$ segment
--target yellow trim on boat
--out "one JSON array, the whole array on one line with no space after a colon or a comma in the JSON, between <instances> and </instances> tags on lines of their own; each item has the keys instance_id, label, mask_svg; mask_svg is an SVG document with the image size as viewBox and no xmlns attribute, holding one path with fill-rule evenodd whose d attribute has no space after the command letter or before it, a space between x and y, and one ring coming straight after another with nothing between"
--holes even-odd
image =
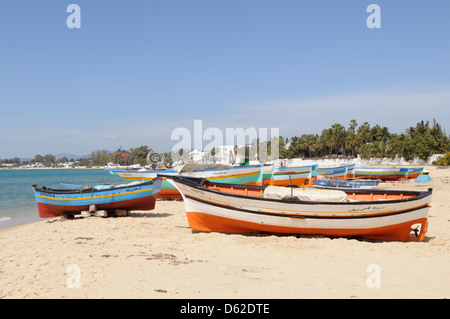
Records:
<instances>
[{"instance_id":1,"label":"yellow trim on boat","mask_svg":"<svg viewBox=\"0 0 450 319\"><path fill-rule=\"evenodd\" d=\"M219 179L224 179L240 177L245 177L260 174L260 171L256 171L258 172L255 172L244 174L225 175L210 177L205 178L208 180Z\"/></svg>"},{"instance_id":2,"label":"yellow trim on boat","mask_svg":"<svg viewBox=\"0 0 450 319\"><path fill-rule=\"evenodd\" d=\"M55 198L41 195L37 195L37 197L52 200L65 201L84 200L94 199L111 197L118 196L126 195L143 192L150 191L154 190L153 189L153 188L149 189L144 189L135 191L127 192L116 194L112 194L97 196L86 197L74 198Z\"/></svg>"}]
</instances>

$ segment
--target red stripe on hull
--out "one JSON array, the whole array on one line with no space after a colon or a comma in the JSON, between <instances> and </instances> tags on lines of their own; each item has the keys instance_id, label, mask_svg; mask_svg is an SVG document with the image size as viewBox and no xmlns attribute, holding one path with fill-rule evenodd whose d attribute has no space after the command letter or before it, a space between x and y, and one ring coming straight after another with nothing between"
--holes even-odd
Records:
<instances>
[{"instance_id":1,"label":"red stripe on hull","mask_svg":"<svg viewBox=\"0 0 450 319\"><path fill-rule=\"evenodd\" d=\"M255 223L216 216L198 212L187 212L188 223L192 229L203 231L210 231L230 233L262 233L285 234L322 235L333 237L360 237L368 239L392 241L421 241L425 238L425 234L427 230L427 218L423 218L398 224L380 227L364 229L343 229L309 228L304 228L277 226ZM422 228L418 237L410 237L411 226L415 224L421 224Z\"/></svg>"},{"instance_id":2,"label":"red stripe on hull","mask_svg":"<svg viewBox=\"0 0 450 319\"><path fill-rule=\"evenodd\" d=\"M396 181L403 181L407 180L407 179L406 175L382 175L360 174L356 174L355 177L361 179L381 180Z\"/></svg>"},{"instance_id":3,"label":"red stripe on hull","mask_svg":"<svg viewBox=\"0 0 450 319\"><path fill-rule=\"evenodd\" d=\"M176 189L161 189L159 193L158 198L163 199L173 199L182 198L182 196L178 190Z\"/></svg>"},{"instance_id":4,"label":"red stripe on hull","mask_svg":"<svg viewBox=\"0 0 450 319\"><path fill-rule=\"evenodd\" d=\"M150 210L154 209L155 205L155 195L151 196L135 199L111 203L96 204L96 208L99 210L111 210L116 209L139 210ZM76 215L81 213L81 211L88 210L90 205L71 206L59 205L54 205L43 203L37 203L38 207L39 215L42 218L56 217L64 215Z\"/></svg>"}]
</instances>

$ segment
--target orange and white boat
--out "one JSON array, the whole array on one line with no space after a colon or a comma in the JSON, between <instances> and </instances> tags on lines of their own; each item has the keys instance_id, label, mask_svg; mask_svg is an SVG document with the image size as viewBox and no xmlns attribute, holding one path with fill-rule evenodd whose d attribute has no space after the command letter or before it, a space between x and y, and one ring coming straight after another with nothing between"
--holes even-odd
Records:
<instances>
[{"instance_id":1,"label":"orange and white boat","mask_svg":"<svg viewBox=\"0 0 450 319\"><path fill-rule=\"evenodd\" d=\"M263 180L263 185L285 186L290 185L296 185L300 187L310 187L313 183L313 179L316 175L317 168L317 164L312 165L291 167L284 166L282 167L266 166L264 167Z\"/></svg>"},{"instance_id":2,"label":"orange and white boat","mask_svg":"<svg viewBox=\"0 0 450 319\"><path fill-rule=\"evenodd\" d=\"M379 240L423 241L427 230L428 212L432 190L424 191L410 191L353 189L349 190L303 188L230 184L220 184L205 179L174 176L166 176L168 181L174 185L183 196L189 225L193 229L201 231L213 231L231 233L264 233L287 234L317 234L334 237L356 237Z\"/></svg>"},{"instance_id":3,"label":"orange and white boat","mask_svg":"<svg viewBox=\"0 0 450 319\"><path fill-rule=\"evenodd\" d=\"M175 176L186 176L204 178L222 183L231 183L251 185L253 184L260 185L262 184L262 168L260 165L244 166L238 166L232 167L214 164L187 164L175 169L151 170L138 170L116 169L105 169L108 171L119 176L128 181L150 181L155 179L160 174ZM174 187L163 178L160 192L158 198L181 198L181 195L175 187Z\"/></svg>"}]
</instances>

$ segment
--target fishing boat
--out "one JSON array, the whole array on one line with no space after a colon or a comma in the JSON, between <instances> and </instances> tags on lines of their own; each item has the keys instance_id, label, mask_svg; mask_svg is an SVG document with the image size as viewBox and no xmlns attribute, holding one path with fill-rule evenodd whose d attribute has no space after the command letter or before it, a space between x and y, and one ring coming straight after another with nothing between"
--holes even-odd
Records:
<instances>
[{"instance_id":1,"label":"fishing boat","mask_svg":"<svg viewBox=\"0 0 450 319\"><path fill-rule=\"evenodd\" d=\"M219 184L204 179L168 176L168 181L178 188L183 197L188 221L191 228L200 231L212 231L230 233L260 233L322 235L334 237L354 237L378 240L421 241L425 238L428 218L428 211L432 190L424 191L366 190L361 189L339 190L306 188L300 189L285 187L227 184Z\"/></svg>"},{"instance_id":2,"label":"fishing boat","mask_svg":"<svg viewBox=\"0 0 450 319\"><path fill-rule=\"evenodd\" d=\"M365 167L355 167L355 178L362 179L377 179L387 181L406 181L408 178L409 169L400 167L381 168Z\"/></svg>"},{"instance_id":3,"label":"fishing boat","mask_svg":"<svg viewBox=\"0 0 450 319\"><path fill-rule=\"evenodd\" d=\"M161 185L161 179L155 179L151 181L126 184L116 186L107 184L90 187L85 187L73 185L63 185L70 187L63 189L53 189L43 186L32 185L35 195L39 212L39 216L43 218L60 216L65 215L76 215L81 213L81 211L89 210L91 205L95 205L98 210L104 210L108 211L117 209L134 210L154 210L156 198L160 191Z\"/></svg>"},{"instance_id":4,"label":"fishing boat","mask_svg":"<svg viewBox=\"0 0 450 319\"><path fill-rule=\"evenodd\" d=\"M220 183L230 183L251 185L257 183L261 184L261 165L241 166L230 166L215 164L187 164L173 169L151 170L138 170L116 169L106 169L106 170L118 175L124 179L130 181L150 181L156 178L158 174L162 174L172 176L187 176L203 178ZM180 198L182 197L177 189L163 178L160 192L158 198Z\"/></svg>"},{"instance_id":5,"label":"fishing boat","mask_svg":"<svg viewBox=\"0 0 450 319\"><path fill-rule=\"evenodd\" d=\"M302 166L292 167L272 167L272 171L269 173L266 168L266 172L263 178L263 184L265 185L284 186L293 184L302 187L310 187L313 183L313 176L316 176L317 164L313 165Z\"/></svg>"},{"instance_id":6,"label":"fishing boat","mask_svg":"<svg viewBox=\"0 0 450 319\"><path fill-rule=\"evenodd\" d=\"M329 177L330 177L353 178L355 173L355 164L350 164L341 166L333 167L318 167L317 171L317 175L319 175Z\"/></svg>"},{"instance_id":7,"label":"fishing boat","mask_svg":"<svg viewBox=\"0 0 450 319\"><path fill-rule=\"evenodd\" d=\"M424 172L424 168L422 167L411 167L413 168L408 168L408 172L407 177L409 179L414 179L416 178Z\"/></svg>"},{"instance_id":8,"label":"fishing boat","mask_svg":"<svg viewBox=\"0 0 450 319\"><path fill-rule=\"evenodd\" d=\"M325 187L342 188L351 188L372 189L377 188L378 185L380 181L378 180L367 180L345 179L336 179L318 178L316 182L315 186Z\"/></svg>"},{"instance_id":9,"label":"fishing boat","mask_svg":"<svg viewBox=\"0 0 450 319\"><path fill-rule=\"evenodd\" d=\"M121 177L127 181L153 181L157 176L157 174L176 175L179 173L172 169L150 170L142 170L120 169L105 169L112 174L115 174ZM163 178L161 185L161 189L159 193L158 198L181 198L181 195L175 187L174 187Z\"/></svg>"}]
</instances>

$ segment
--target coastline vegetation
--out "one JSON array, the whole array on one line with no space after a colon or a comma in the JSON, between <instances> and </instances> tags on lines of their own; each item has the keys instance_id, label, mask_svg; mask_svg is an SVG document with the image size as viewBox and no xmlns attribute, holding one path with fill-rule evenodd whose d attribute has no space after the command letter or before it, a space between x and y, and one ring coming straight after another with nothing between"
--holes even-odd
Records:
<instances>
[{"instance_id":1,"label":"coastline vegetation","mask_svg":"<svg viewBox=\"0 0 450 319\"><path fill-rule=\"evenodd\" d=\"M394 159L397 156L402 157L406 160L411 160L417 157L425 161L433 154L443 154L450 151L450 138L435 119L432 124L422 121L408 128L401 134L391 133L387 127L382 127L377 124L372 127L367 121L358 127L356 120L351 120L347 128L338 123L334 124L329 128L322 131L321 135L305 134L299 137L295 136L291 138L289 146L286 149L280 146L280 158L294 158L299 157L303 158L331 156L332 154L336 154L344 156L355 156L359 155L362 159L379 158L390 158ZM285 139L284 145L287 144ZM280 145L283 141L280 140Z\"/></svg>"},{"instance_id":2,"label":"coastline vegetation","mask_svg":"<svg viewBox=\"0 0 450 319\"><path fill-rule=\"evenodd\" d=\"M389 158L402 157L406 160L411 160L415 158L419 158L425 161L433 154L446 154L432 164L443 166L450 165L450 138L434 118L432 123L422 121L413 126L408 127L403 133L391 133L387 127L378 124L371 126L367 121L358 126L357 120L352 119L346 127L339 123L335 123L329 128L322 130L321 134L305 134L289 138L279 137L279 157L288 159L293 158L318 158L339 156L348 157L355 157L359 155L362 159L379 158ZM103 166L109 163L116 163L119 157L121 166L139 165L143 166L147 165L147 156L151 148L146 145L121 151L109 152L105 150L98 150L92 151L90 157L77 159L64 157L57 159L51 154L42 155L38 154L30 161L22 161L17 157L9 159L0 160L0 166L17 167L21 165L39 165L43 167L56 167L69 164L73 167L81 167ZM252 144L269 149L272 141L264 142L263 147L254 140ZM214 157L214 149L210 153Z\"/></svg>"}]
</instances>

